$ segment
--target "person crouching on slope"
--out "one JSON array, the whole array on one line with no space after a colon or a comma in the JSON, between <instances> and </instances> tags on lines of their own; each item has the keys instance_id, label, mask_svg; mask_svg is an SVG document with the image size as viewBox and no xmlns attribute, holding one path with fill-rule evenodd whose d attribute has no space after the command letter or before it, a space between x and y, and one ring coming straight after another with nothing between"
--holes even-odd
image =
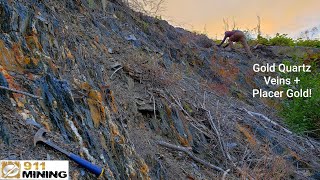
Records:
<instances>
[{"instance_id":1,"label":"person crouching on slope","mask_svg":"<svg viewBox=\"0 0 320 180\"><path fill-rule=\"evenodd\" d=\"M244 47L247 53L250 57L253 57L253 55L247 43L245 35L242 31L238 30L234 30L230 31L226 31L225 34L224 38L220 44L216 46L220 47L223 44L226 39L226 38L230 38L228 40L228 44L223 47L226 48L228 46L230 46L231 49L233 49L233 42L241 42L241 43Z\"/></svg>"}]
</instances>

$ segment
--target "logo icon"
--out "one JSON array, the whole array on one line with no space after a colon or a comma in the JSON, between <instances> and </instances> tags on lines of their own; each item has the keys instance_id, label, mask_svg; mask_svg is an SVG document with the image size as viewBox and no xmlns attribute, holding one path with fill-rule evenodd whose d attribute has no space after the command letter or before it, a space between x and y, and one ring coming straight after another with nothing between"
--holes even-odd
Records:
<instances>
[{"instance_id":1,"label":"logo icon","mask_svg":"<svg viewBox=\"0 0 320 180\"><path fill-rule=\"evenodd\" d=\"M20 167L21 167L19 162L13 161L2 161L1 164L1 169L0 178L8 179L15 178L20 178Z\"/></svg>"}]
</instances>

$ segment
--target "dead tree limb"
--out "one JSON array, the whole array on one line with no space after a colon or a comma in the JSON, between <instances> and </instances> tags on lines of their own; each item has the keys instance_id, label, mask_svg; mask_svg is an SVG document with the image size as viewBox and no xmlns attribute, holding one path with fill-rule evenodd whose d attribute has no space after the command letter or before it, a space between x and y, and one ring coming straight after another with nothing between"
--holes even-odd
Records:
<instances>
[{"instance_id":1,"label":"dead tree limb","mask_svg":"<svg viewBox=\"0 0 320 180\"><path fill-rule=\"evenodd\" d=\"M286 133L293 134L291 131L285 128L279 124L277 122L273 121L264 115L262 114L250 111L244 108L242 109L247 112L249 115L255 117L253 116L259 117L272 124L275 126L280 128L286 132Z\"/></svg>"},{"instance_id":2,"label":"dead tree limb","mask_svg":"<svg viewBox=\"0 0 320 180\"><path fill-rule=\"evenodd\" d=\"M122 69L123 67L122 66L118 68L111 74L110 79L112 79L113 75L118 71Z\"/></svg>"},{"instance_id":3,"label":"dead tree limb","mask_svg":"<svg viewBox=\"0 0 320 180\"><path fill-rule=\"evenodd\" d=\"M211 113L208 113L209 117L210 125L213 125L215 126L211 129L214 129L214 132L217 134L219 143L222 151L227 158L231 163L234 168L242 175L246 177L247 179L252 180L256 180L251 175L241 169L233 160L230 154L227 149L223 148L225 147L224 142L221 138L220 134L217 128L214 123L212 124L212 116L210 119ZM192 117L189 114L182 106L180 102L172 95L169 92L170 96L180 108L185 115L189 117L192 121L198 124L196 120ZM162 142L158 143L158 144L163 146L177 150L179 150L186 153L192 158L193 157L189 155L189 153L192 155L186 148L180 147L177 149L175 145L170 144L163 142L165 144L159 144ZM228 172L228 170L225 171L221 168L220 168L224 174L222 177L222 179L226 178L226 176ZM166 145L171 145L170 147ZM193 127L195 127L199 130L196 126ZM207 110L206 110L207 112L209 111ZM211 137L213 136L208 136ZM194 160L196 161L195 158ZM200 161L199 163L201 163ZM192 123L191 124L192 126ZM183 149L180 149L181 148Z\"/></svg>"},{"instance_id":4,"label":"dead tree limb","mask_svg":"<svg viewBox=\"0 0 320 180\"><path fill-rule=\"evenodd\" d=\"M157 143L162 146L179 151L186 153L187 155L195 161L201 164L202 164L207 167L214 169L218 171L220 171L224 173L228 171L227 170L223 170L222 168L212 164L208 162L193 155L194 154L190 152L187 148L179 146L174 145L166 142L160 141L157 142Z\"/></svg>"},{"instance_id":5,"label":"dead tree limb","mask_svg":"<svg viewBox=\"0 0 320 180\"><path fill-rule=\"evenodd\" d=\"M10 91L15 93L22 94L26 96L28 96L34 98L43 100L43 98L29 93L18 90L12 89L4 86L0 86L0 89L2 89Z\"/></svg>"},{"instance_id":6,"label":"dead tree limb","mask_svg":"<svg viewBox=\"0 0 320 180\"><path fill-rule=\"evenodd\" d=\"M152 96L153 100L153 107L154 115L154 119L156 119L156 105L154 96Z\"/></svg>"},{"instance_id":7,"label":"dead tree limb","mask_svg":"<svg viewBox=\"0 0 320 180\"><path fill-rule=\"evenodd\" d=\"M223 174L223 175L221 179L224 180L225 180L228 173L229 173L230 169L226 170Z\"/></svg>"},{"instance_id":8,"label":"dead tree limb","mask_svg":"<svg viewBox=\"0 0 320 180\"><path fill-rule=\"evenodd\" d=\"M238 172L246 177L247 177L251 180L254 180L254 178L249 175L249 174L245 172L239 167L237 165L233 160L225 145L223 138L223 137L219 131L217 127L213 121L213 119L210 111L206 109L204 109L207 113L210 125L214 131L217 135L221 150L224 156L225 157L230 161L232 165ZM229 169L224 173L222 179L225 179Z\"/></svg>"},{"instance_id":9,"label":"dead tree limb","mask_svg":"<svg viewBox=\"0 0 320 180\"><path fill-rule=\"evenodd\" d=\"M189 114L183 107L179 101L172 95L170 94L171 97L180 108L184 113L185 114L189 117L192 118Z\"/></svg>"},{"instance_id":10,"label":"dead tree limb","mask_svg":"<svg viewBox=\"0 0 320 180\"><path fill-rule=\"evenodd\" d=\"M211 114L211 112L205 109L207 112L209 118L209 122L211 126L211 127L215 132L217 135L221 150L221 151L225 158L227 158L231 160L231 157L226 157L228 156L228 152L227 154L224 143L222 139L222 136L220 132L219 132L217 127L213 121Z\"/></svg>"}]
</instances>

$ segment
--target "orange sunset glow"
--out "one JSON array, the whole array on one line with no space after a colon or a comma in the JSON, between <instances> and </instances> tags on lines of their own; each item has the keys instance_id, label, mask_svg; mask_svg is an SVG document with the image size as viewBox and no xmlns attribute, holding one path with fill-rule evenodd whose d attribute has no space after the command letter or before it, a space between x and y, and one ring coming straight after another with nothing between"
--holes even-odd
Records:
<instances>
[{"instance_id":1,"label":"orange sunset glow","mask_svg":"<svg viewBox=\"0 0 320 180\"><path fill-rule=\"evenodd\" d=\"M228 19L230 28L232 28L233 18L237 29L250 30L257 26L257 16L260 16L261 20L261 28L263 35L273 35L278 32L281 33L285 33L292 37L296 37L301 32L316 26L320 29L320 13L319 9L320 5L320 0L307 0L303 1L299 0L231 0L227 1L215 0L202 0L198 1L192 0L167 0L165 6L165 10L160 13L164 20L168 20L171 24L189 29L194 31L203 32L214 38L220 38L224 32L225 29L223 19Z\"/></svg>"}]
</instances>

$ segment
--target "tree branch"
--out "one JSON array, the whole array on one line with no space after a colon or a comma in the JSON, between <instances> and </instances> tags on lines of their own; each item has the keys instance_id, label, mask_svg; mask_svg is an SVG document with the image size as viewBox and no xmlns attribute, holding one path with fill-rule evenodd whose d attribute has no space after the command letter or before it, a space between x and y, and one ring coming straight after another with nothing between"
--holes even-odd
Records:
<instances>
[{"instance_id":1,"label":"tree branch","mask_svg":"<svg viewBox=\"0 0 320 180\"><path fill-rule=\"evenodd\" d=\"M122 66L118 68L111 74L110 79L112 79L113 75L118 71L122 69L123 67Z\"/></svg>"},{"instance_id":2,"label":"tree branch","mask_svg":"<svg viewBox=\"0 0 320 180\"><path fill-rule=\"evenodd\" d=\"M250 116L254 117L256 117L254 116L259 117L272 124L277 127L281 128L284 131L289 134L294 134L291 131L285 128L279 124L277 122L273 121L264 115L262 114L250 111L244 108L242 109L247 112Z\"/></svg>"},{"instance_id":3,"label":"tree branch","mask_svg":"<svg viewBox=\"0 0 320 180\"><path fill-rule=\"evenodd\" d=\"M43 100L43 98L29 93L18 90L12 89L4 86L0 86L0 90L1 89L7 90L12 92L21 94L34 98Z\"/></svg>"},{"instance_id":4,"label":"tree branch","mask_svg":"<svg viewBox=\"0 0 320 180\"><path fill-rule=\"evenodd\" d=\"M166 142L160 141L157 142L157 143L162 146L179 151L186 153L187 155L195 161L202 164L207 167L220 171L227 174L228 170L224 170L221 168L208 162L197 157L192 154L187 148L179 146L174 145Z\"/></svg>"}]
</instances>

